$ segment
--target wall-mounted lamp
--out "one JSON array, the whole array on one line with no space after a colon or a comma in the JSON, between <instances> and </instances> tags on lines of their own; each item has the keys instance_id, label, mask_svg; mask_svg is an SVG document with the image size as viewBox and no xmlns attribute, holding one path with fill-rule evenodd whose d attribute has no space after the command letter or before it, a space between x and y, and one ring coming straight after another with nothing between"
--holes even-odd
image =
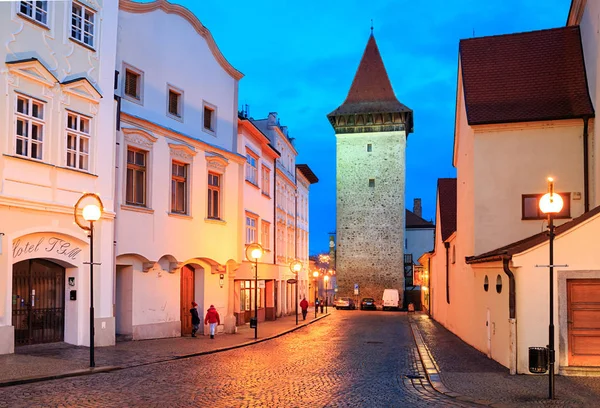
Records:
<instances>
[{"instance_id":1,"label":"wall-mounted lamp","mask_svg":"<svg viewBox=\"0 0 600 408\"><path fill-rule=\"evenodd\" d=\"M222 289L224 285L224 274L220 274L219 280L219 284Z\"/></svg>"}]
</instances>

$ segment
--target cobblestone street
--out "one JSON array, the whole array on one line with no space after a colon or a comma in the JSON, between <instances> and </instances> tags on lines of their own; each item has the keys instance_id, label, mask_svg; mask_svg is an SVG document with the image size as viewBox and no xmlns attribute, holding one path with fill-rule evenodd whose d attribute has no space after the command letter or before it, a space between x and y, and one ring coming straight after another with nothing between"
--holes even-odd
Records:
<instances>
[{"instance_id":1,"label":"cobblestone street","mask_svg":"<svg viewBox=\"0 0 600 408\"><path fill-rule=\"evenodd\" d=\"M186 407L190 406L221 407L356 407L425 406L470 406L433 391L418 375L423 375L406 314L398 313L347 311L336 311L330 317L285 336L255 345L215 354L125 369L115 372L8 387L0 389L0 407L44 406L113 407L133 406L156 407Z\"/></svg>"}]
</instances>

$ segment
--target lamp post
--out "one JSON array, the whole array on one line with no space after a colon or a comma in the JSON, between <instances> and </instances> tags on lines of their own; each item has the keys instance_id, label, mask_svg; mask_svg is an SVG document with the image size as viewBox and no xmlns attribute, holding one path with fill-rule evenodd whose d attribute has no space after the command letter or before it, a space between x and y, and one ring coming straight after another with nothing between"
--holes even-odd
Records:
<instances>
[{"instance_id":1,"label":"lamp post","mask_svg":"<svg viewBox=\"0 0 600 408\"><path fill-rule=\"evenodd\" d=\"M85 193L78 200L74 207L74 217L77 225L84 230L89 232L90 242L90 259L89 263L90 267L90 323L90 367L95 367L94 344L94 337L95 333L94 328L94 291L93 286L94 282L93 269L94 264L93 257L93 246L94 222L99 220L101 218L103 210L103 205L99 196L94 193ZM85 205L82 211L82 215L85 221L89 222L89 226L80 222L78 211L79 213L81 203L88 198L94 199L95 203Z\"/></svg>"},{"instance_id":2,"label":"lamp post","mask_svg":"<svg viewBox=\"0 0 600 408\"><path fill-rule=\"evenodd\" d=\"M328 313L327 306L328 308L328 287L329 275L325 275L324 277L325 283L325 312Z\"/></svg>"},{"instance_id":3,"label":"lamp post","mask_svg":"<svg viewBox=\"0 0 600 408\"><path fill-rule=\"evenodd\" d=\"M548 177L548 192L541 197L539 204L540 210L544 213L548 215L549 245L549 343L548 347L549 369L549 399L554 399L555 384L554 377L555 352L554 347L554 304L553 299L554 283L553 244L555 233L555 227L553 222L554 216L562 210L563 204L563 200L561 196L554 192L554 178Z\"/></svg>"},{"instance_id":4,"label":"lamp post","mask_svg":"<svg viewBox=\"0 0 600 408\"><path fill-rule=\"evenodd\" d=\"M315 303L314 301L315 307L315 318L317 318L317 306L316 302L318 294L318 279L319 273L318 271L314 271L313 274L315 289Z\"/></svg>"},{"instance_id":5,"label":"lamp post","mask_svg":"<svg viewBox=\"0 0 600 408\"><path fill-rule=\"evenodd\" d=\"M257 339L257 335L258 317L257 313L258 309L257 307L258 287L258 259L260 259L264 253L264 249L259 243L253 243L248 245L246 249L246 256L249 261L254 261L255 265L255 278L254 309L255 309L254 316L254 324L255 334L254 338Z\"/></svg>"},{"instance_id":6,"label":"lamp post","mask_svg":"<svg viewBox=\"0 0 600 408\"><path fill-rule=\"evenodd\" d=\"M289 267L291 271L291 272L295 274L295 307L296 321L296 325L298 325L298 275L302 268L302 264L299 260L295 259L290 263Z\"/></svg>"}]
</instances>

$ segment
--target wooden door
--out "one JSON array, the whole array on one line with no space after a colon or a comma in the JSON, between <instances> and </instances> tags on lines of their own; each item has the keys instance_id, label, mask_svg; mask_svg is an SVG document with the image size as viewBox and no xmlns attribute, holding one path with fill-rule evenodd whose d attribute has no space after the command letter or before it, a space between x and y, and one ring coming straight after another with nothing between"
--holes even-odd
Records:
<instances>
[{"instance_id":1,"label":"wooden door","mask_svg":"<svg viewBox=\"0 0 600 408\"><path fill-rule=\"evenodd\" d=\"M568 324L569 366L600 366L600 279L578 279L578 280L567 280Z\"/></svg>"},{"instance_id":2,"label":"wooden door","mask_svg":"<svg viewBox=\"0 0 600 408\"><path fill-rule=\"evenodd\" d=\"M192 326L190 309L192 308L192 303L194 300L195 278L194 269L188 265L186 265L181 268L181 297L180 295L181 302L181 335L190 335L192 330ZM201 310L199 308L199 316L201 316ZM203 306L199 305L200 308Z\"/></svg>"}]
</instances>

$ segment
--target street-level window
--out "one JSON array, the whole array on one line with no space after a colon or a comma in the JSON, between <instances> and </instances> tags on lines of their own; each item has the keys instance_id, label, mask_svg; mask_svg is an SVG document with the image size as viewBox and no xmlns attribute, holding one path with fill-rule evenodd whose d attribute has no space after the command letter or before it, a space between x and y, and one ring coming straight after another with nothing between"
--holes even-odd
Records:
<instances>
[{"instance_id":1,"label":"street-level window","mask_svg":"<svg viewBox=\"0 0 600 408\"><path fill-rule=\"evenodd\" d=\"M19 14L27 17L35 21L44 25L47 25L48 5L48 1L35 1L29 0L27 1L21 1L19 7Z\"/></svg>"},{"instance_id":2,"label":"street-level window","mask_svg":"<svg viewBox=\"0 0 600 408\"><path fill-rule=\"evenodd\" d=\"M254 310L254 294L255 280L248 280L246 281L240 281L240 311L250 311ZM257 305L258 309L263 307L263 289L258 287Z\"/></svg>"},{"instance_id":3,"label":"street-level window","mask_svg":"<svg viewBox=\"0 0 600 408\"><path fill-rule=\"evenodd\" d=\"M216 219L220 219L220 183L221 185L220 175L215 173L209 172L208 175L208 218Z\"/></svg>"},{"instance_id":4,"label":"street-level window","mask_svg":"<svg viewBox=\"0 0 600 408\"><path fill-rule=\"evenodd\" d=\"M71 30L71 38L72 38L90 47L94 48L95 22L95 12L91 9L76 2L72 2Z\"/></svg>"},{"instance_id":5,"label":"street-level window","mask_svg":"<svg viewBox=\"0 0 600 408\"><path fill-rule=\"evenodd\" d=\"M261 185L262 193L267 196L270 196L270 169L263 165L262 164L261 171L262 177L262 181Z\"/></svg>"},{"instance_id":6,"label":"street-level window","mask_svg":"<svg viewBox=\"0 0 600 408\"><path fill-rule=\"evenodd\" d=\"M20 156L41 160L43 156L43 140L45 124L44 118L45 110L45 103L22 95L17 95L16 104L16 154Z\"/></svg>"},{"instance_id":7,"label":"street-level window","mask_svg":"<svg viewBox=\"0 0 600 408\"><path fill-rule=\"evenodd\" d=\"M547 215L542 212L539 207L539 201L543 194L524 194L522 197L522 220L542 220L547 218ZM571 193L557 193L563 198L563 207L560 213L556 214L553 218L571 218L570 211L570 201Z\"/></svg>"},{"instance_id":8,"label":"street-level window","mask_svg":"<svg viewBox=\"0 0 600 408\"><path fill-rule=\"evenodd\" d=\"M187 166L186 164L173 161L172 164L171 197L171 213L187 214Z\"/></svg>"},{"instance_id":9,"label":"street-level window","mask_svg":"<svg viewBox=\"0 0 600 408\"><path fill-rule=\"evenodd\" d=\"M128 147L127 154L127 168L126 191L126 203L130 205L146 206L146 188L147 166L147 152L142 150L136 149L132 147Z\"/></svg>"},{"instance_id":10,"label":"street-level window","mask_svg":"<svg viewBox=\"0 0 600 408\"><path fill-rule=\"evenodd\" d=\"M67 126L66 133L67 137L66 162L67 167L88 171L89 167L90 139L90 118L71 112L67 112Z\"/></svg>"},{"instance_id":11,"label":"street-level window","mask_svg":"<svg viewBox=\"0 0 600 408\"><path fill-rule=\"evenodd\" d=\"M257 242L257 225L258 221L257 217L249 215L246 215L246 244L250 244L256 242Z\"/></svg>"},{"instance_id":12,"label":"street-level window","mask_svg":"<svg viewBox=\"0 0 600 408\"><path fill-rule=\"evenodd\" d=\"M265 250L271 249L270 248L270 230L271 224L268 222L263 220L261 223L261 244Z\"/></svg>"}]
</instances>

